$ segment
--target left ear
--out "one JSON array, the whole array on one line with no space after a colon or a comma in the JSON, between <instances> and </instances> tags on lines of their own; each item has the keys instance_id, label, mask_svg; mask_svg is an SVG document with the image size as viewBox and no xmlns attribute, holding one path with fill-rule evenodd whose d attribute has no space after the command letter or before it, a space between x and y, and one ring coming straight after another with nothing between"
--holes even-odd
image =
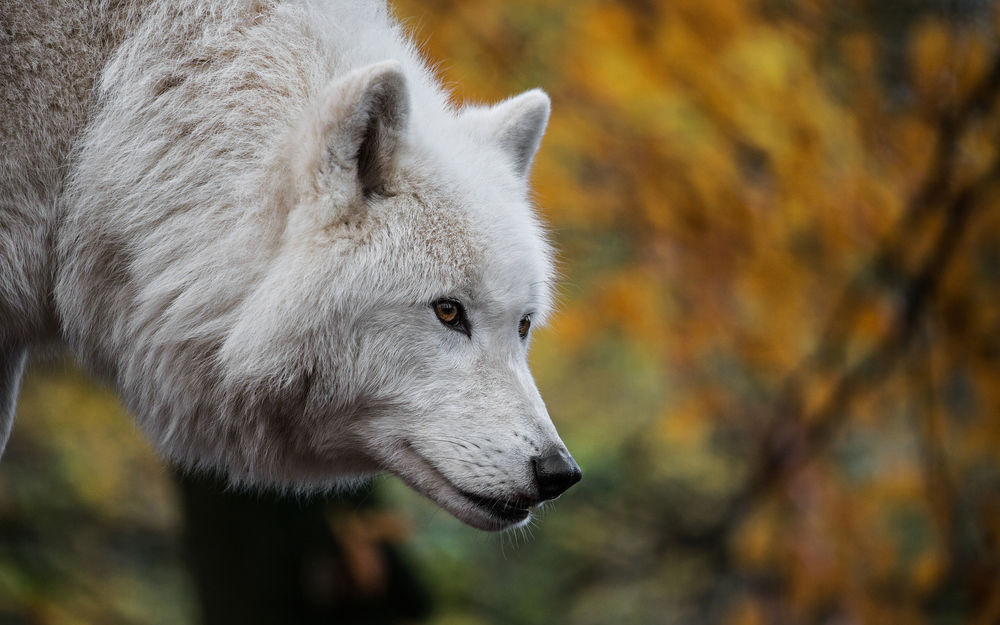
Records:
<instances>
[{"instance_id":1,"label":"left ear","mask_svg":"<svg viewBox=\"0 0 1000 625\"><path fill-rule=\"evenodd\" d=\"M396 155L408 128L409 102L406 82L400 62L391 60L372 64L352 71L334 80L312 97L288 134L277 155L277 168L291 183L293 205L306 193L329 200L325 205L335 206L339 210L353 210L365 205L357 200L381 192L395 165Z\"/></svg>"},{"instance_id":2,"label":"left ear","mask_svg":"<svg viewBox=\"0 0 1000 625\"><path fill-rule=\"evenodd\" d=\"M320 124L320 131L317 138L325 145L325 161L316 174L328 174L332 170L354 179L345 182L357 184L365 197L380 190L392 166L399 143L406 130L409 112L409 103L405 78L400 62L391 60L377 63L358 69L329 85L319 98L317 113Z\"/></svg>"},{"instance_id":3,"label":"left ear","mask_svg":"<svg viewBox=\"0 0 1000 625\"><path fill-rule=\"evenodd\" d=\"M464 111L463 117L485 129L510 157L516 173L523 178L527 178L534 156L538 149L550 115L551 105L549 96L540 89L533 89L508 99L490 108L477 108Z\"/></svg>"}]
</instances>

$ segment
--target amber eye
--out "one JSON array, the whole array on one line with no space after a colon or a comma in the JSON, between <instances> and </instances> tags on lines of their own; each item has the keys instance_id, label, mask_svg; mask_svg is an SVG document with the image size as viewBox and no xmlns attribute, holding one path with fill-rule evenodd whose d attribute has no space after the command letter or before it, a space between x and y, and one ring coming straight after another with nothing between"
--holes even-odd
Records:
<instances>
[{"instance_id":1,"label":"amber eye","mask_svg":"<svg viewBox=\"0 0 1000 625\"><path fill-rule=\"evenodd\" d=\"M453 302L444 300L446 301L440 301L435 304L435 311L439 319L446 324L454 323L458 319L459 313L459 309Z\"/></svg>"},{"instance_id":2,"label":"amber eye","mask_svg":"<svg viewBox=\"0 0 1000 625\"><path fill-rule=\"evenodd\" d=\"M449 299L441 299L433 303L433 307L436 315L441 322L447 326L471 336L471 334L462 305L457 301Z\"/></svg>"},{"instance_id":3,"label":"amber eye","mask_svg":"<svg viewBox=\"0 0 1000 625\"><path fill-rule=\"evenodd\" d=\"M521 339L525 339L527 336L531 325L530 316L526 315L520 319L518 326L518 332Z\"/></svg>"}]
</instances>

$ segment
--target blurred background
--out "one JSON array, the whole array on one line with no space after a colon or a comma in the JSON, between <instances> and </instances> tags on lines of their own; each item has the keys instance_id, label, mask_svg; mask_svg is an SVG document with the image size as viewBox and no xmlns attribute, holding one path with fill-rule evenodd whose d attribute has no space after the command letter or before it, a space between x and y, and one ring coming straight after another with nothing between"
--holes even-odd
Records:
<instances>
[{"instance_id":1,"label":"blurred background","mask_svg":"<svg viewBox=\"0 0 1000 625\"><path fill-rule=\"evenodd\" d=\"M999 623L1000 607L1000 3L987 0L577 0L394 0L393 5L459 98L490 102L541 85L553 98L553 116L533 173L537 202L561 255L560 313L536 336L531 359L540 390L564 439L583 468L585 478L522 532L490 536L463 526L388 476L346 499L288 501L223 491L212 479L177 477L157 459L113 398L65 361L36 364L27 378L14 432L0 468L0 624L348 623L535 624Z\"/></svg>"}]
</instances>

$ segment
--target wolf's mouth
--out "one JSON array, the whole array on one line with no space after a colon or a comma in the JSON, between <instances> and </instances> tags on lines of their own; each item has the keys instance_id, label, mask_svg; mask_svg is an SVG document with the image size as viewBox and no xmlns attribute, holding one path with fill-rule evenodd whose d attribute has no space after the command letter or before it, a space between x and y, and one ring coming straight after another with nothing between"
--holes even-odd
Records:
<instances>
[{"instance_id":1,"label":"wolf's mouth","mask_svg":"<svg viewBox=\"0 0 1000 625\"><path fill-rule=\"evenodd\" d=\"M521 499L505 499L488 497L477 495L463 491L458 492L488 514L506 523L513 524L523 521L530 515L530 508L533 504Z\"/></svg>"},{"instance_id":2,"label":"wolf's mouth","mask_svg":"<svg viewBox=\"0 0 1000 625\"><path fill-rule=\"evenodd\" d=\"M414 489L428 497L462 521L474 527L489 531L505 530L526 522L531 514L530 508L539 503L520 496L494 497L472 493L460 488L409 443L404 443L392 463L385 463L388 467Z\"/></svg>"}]
</instances>

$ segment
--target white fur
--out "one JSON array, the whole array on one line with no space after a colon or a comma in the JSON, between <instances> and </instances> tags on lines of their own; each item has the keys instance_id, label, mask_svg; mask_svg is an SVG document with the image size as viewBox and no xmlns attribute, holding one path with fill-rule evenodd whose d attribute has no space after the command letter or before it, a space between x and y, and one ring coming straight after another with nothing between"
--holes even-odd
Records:
<instances>
[{"instance_id":1,"label":"white fur","mask_svg":"<svg viewBox=\"0 0 1000 625\"><path fill-rule=\"evenodd\" d=\"M507 525L460 492L498 499L538 502L531 458L547 450L564 450L530 374L516 326L525 313L539 324L550 312L551 252L528 200L526 175L548 117L548 97L536 89L494 107L455 109L382 2L319 1L156 0L133 4L108 27L116 44L96 63L94 102L78 119L60 165L69 174L28 200L15 173L33 158L26 148L1 162L0 210L28 223L45 223L44 250L33 249L55 296L0 296L0 344L11 345L0 369L17 372L0 392L13 398L25 348L54 338L65 343L91 372L113 385L162 454L186 466L223 470L236 482L305 490L324 489L386 468L463 520L486 530ZM431 304L444 296L463 302L472 327L471 337L441 324ZM16 266L22 252L0 239L0 269ZM29 292L42 279L0 275L0 279ZM30 144L16 129L5 131L16 146ZM32 314L57 320L39 330Z\"/></svg>"}]
</instances>

